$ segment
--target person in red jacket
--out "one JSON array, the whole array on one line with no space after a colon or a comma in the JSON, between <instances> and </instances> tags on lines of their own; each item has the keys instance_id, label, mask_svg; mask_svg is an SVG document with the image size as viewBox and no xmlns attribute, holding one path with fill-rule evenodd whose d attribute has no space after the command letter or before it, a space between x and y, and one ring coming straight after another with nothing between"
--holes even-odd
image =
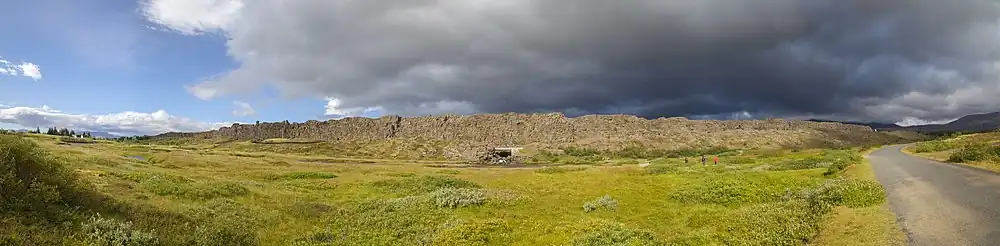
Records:
<instances>
[{"instance_id":1,"label":"person in red jacket","mask_svg":"<svg viewBox=\"0 0 1000 246\"><path fill-rule=\"evenodd\" d=\"M714 156L713 158L714 164L715 164L717 165L719 161L719 160L718 156Z\"/></svg>"}]
</instances>

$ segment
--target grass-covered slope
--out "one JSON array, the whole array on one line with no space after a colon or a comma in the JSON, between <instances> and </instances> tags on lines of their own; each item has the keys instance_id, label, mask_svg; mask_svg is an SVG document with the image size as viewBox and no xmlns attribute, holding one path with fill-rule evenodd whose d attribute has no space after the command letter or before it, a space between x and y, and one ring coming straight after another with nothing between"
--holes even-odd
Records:
<instances>
[{"instance_id":1,"label":"grass-covered slope","mask_svg":"<svg viewBox=\"0 0 1000 246\"><path fill-rule=\"evenodd\" d=\"M854 215L834 211L868 211L884 204L884 191L875 181L855 177L850 173L861 160L858 149L808 150L727 151L720 154L720 165L704 165L692 158L686 163L683 156L622 156L598 154L603 160L585 165L545 165L514 168L452 167L446 163L396 159L334 158L290 151L256 152L223 146L147 145L104 142L89 144L59 144L59 139L42 136L3 136L0 148L21 157L3 161L4 176L35 182L2 182L4 195L19 194L19 202L5 204L0 231L6 244L35 244L104 245L123 241L135 245L605 245L802 245L828 237L839 238L853 235L838 232L831 220L854 220ZM51 179L20 171L24 167L60 174ZM549 153L557 158L580 158L566 153Z\"/></svg>"},{"instance_id":2,"label":"grass-covered slope","mask_svg":"<svg viewBox=\"0 0 1000 246\"><path fill-rule=\"evenodd\" d=\"M955 134L934 140L914 144L904 149L904 151L918 156L932 159L975 167L1000 172L1000 132L986 132L988 133L967 134L963 135Z\"/></svg>"}]
</instances>

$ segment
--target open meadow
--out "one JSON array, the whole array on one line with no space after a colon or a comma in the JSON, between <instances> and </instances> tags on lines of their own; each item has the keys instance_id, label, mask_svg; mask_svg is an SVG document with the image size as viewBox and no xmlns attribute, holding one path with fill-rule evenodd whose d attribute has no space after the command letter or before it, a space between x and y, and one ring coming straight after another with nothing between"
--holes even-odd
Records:
<instances>
[{"instance_id":1,"label":"open meadow","mask_svg":"<svg viewBox=\"0 0 1000 246\"><path fill-rule=\"evenodd\" d=\"M526 165L514 167L481 166L433 159L373 158L327 151L333 147L311 148L326 143L302 142L169 143L94 141L72 141L44 135L0 135L0 195L6 198L0 205L0 244L63 245L804 245L887 245L904 243L892 213L885 209L885 193L862 158L867 148L780 150L715 150L676 152L635 151L626 154L577 149L538 153ZM717 155L722 163L702 165L698 153Z\"/></svg>"}]
</instances>

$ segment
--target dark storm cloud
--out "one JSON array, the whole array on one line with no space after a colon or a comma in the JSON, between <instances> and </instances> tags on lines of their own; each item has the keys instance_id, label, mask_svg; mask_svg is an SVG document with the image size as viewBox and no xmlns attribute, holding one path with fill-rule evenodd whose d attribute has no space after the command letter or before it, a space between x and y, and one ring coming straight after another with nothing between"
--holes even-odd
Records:
<instances>
[{"instance_id":1,"label":"dark storm cloud","mask_svg":"<svg viewBox=\"0 0 1000 246\"><path fill-rule=\"evenodd\" d=\"M336 97L342 108L355 109L380 107L388 112L408 115L453 112L561 111L585 113L632 113L646 116L723 115L747 112L755 115L810 116L879 121L943 120L970 113L1000 110L1000 102L987 99L999 94L997 65L1000 36L997 5L993 1L967 0L960 1L778 0L750 1L714 0L512 0L502 1L460 0L403 0L395 1L244 1L240 13L219 28L229 35L229 54L242 63L240 68L189 89L204 100L228 93L252 92L269 83L292 96ZM152 16L153 20L170 27L171 22Z\"/></svg>"}]
</instances>

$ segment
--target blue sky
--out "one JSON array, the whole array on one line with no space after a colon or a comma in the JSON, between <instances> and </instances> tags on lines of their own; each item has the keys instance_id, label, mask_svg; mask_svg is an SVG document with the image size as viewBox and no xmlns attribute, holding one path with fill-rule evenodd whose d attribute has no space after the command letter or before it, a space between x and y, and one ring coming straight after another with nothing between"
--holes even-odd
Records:
<instances>
[{"instance_id":1,"label":"blue sky","mask_svg":"<svg viewBox=\"0 0 1000 246\"><path fill-rule=\"evenodd\" d=\"M360 116L364 117L519 112L562 112L571 116L586 114L634 114L650 118L680 116L701 119L815 118L836 120L917 124L949 121L968 114L1000 111L1000 65L1000 8L987 1L924 1L882 4L875 8L861 0L827 8L813 0L767 1L697 0L627 1L532 0L490 1L448 0L423 1L403 0L289 0L31 0L0 3L0 86L0 128L60 127L125 134L154 134L172 131L203 131L238 122L321 120Z\"/></svg>"},{"instance_id":2,"label":"blue sky","mask_svg":"<svg viewBox=\"0 0 1000 246\"><path fill-rule=\"evenodd\" d=\"M5 20L0 37L0 57L16 65L25 62L37 65L42 75L39 80L26 76L0 76L0 104L7 108L20 107L40 109L44 106L63 113L77 115L105 115L126 112L152 113L162 110L173 116L191 119L195 121L215 123L322 119L325 112L323 98L283 98L273 89L263 88L261 93L239 96L226 96L204 101L194 96L184 88L207 78L211 78L239 66L227 55L226 40L223 34L201 35L184 35L159 28L143 16L140 2L117 0L74 1L70 0L39 0L35 1L6 1L0 11ZM34 121L11 119L1 120L0 127L17 128L54 125L59 123L44 120ZM234 114L235 100L252 106L254 114ZM60 127L88 128L92 126L70 122ZM104 126L94 130L113 130L113 126ZM142 129L135 133L148 133ZM181 127L177 130L193 130Z\"/></svg>"}]
</instances>

